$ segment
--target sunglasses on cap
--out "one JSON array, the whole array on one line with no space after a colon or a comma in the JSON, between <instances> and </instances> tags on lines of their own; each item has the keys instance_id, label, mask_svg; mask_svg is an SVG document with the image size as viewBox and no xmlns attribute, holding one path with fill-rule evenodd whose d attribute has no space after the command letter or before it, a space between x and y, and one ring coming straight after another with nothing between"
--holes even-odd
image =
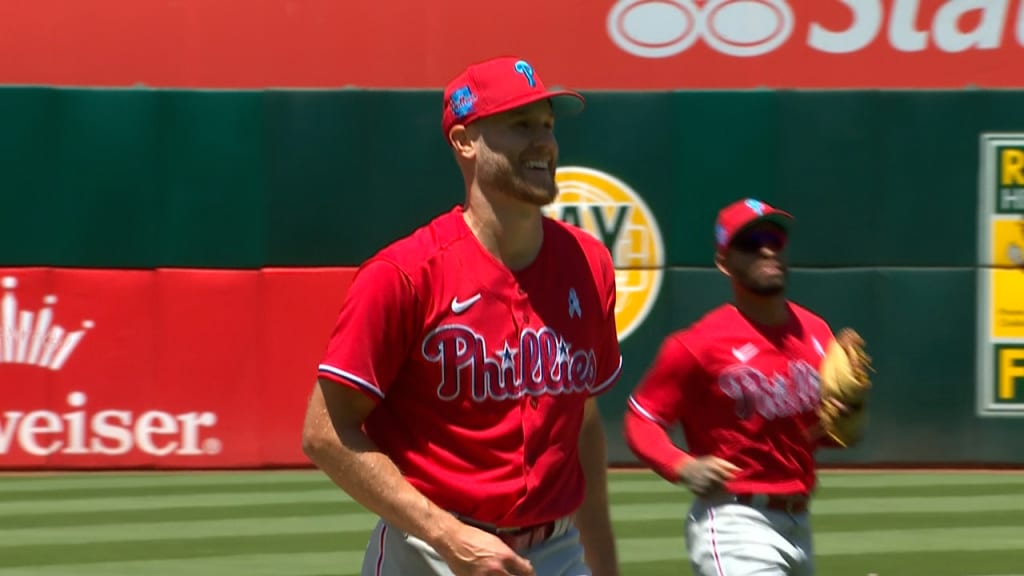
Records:
<instances>
[{"instance_id":1,"label":"sunglasses on cap","mask_svg":"<svg viewBox=\"0 0 1024 576\"><path fill-rule=\"evenodd\" d=\"M731 247L741 252L748 253L755 253L766 247L774 252L778 252L785 248L787 242L787 238L785 234L779 231L769 230L757 230L744 233L736 237L731 244Z\"/></svg>"}]
</instances>

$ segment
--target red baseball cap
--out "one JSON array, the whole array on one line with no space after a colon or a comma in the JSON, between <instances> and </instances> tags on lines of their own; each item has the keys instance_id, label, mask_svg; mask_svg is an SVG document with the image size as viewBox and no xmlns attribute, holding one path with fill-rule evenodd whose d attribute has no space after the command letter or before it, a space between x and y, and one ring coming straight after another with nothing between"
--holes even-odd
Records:
<instances>
[{"instance_id":1,"label":"red baseball cap","mask_svg":"<svg viewBox=\"0 0 1024 576\"><path fill-rule=\"evenodd\" d=\"M774 223L787 232L794 220L792 215L753 198L746 198L737 201L721 209L718 215L715 228L716 247L719 252L724 251L740 231L757 222L766 221Z\"/></svg>"},{"instance_id":2,"label":"red baseball cap","mask_svg":"<svg viewBox=\"0 0 1024 576\"><path fill-rule=\"evenodd\" d=\"M527 61L516 57L506 56L471 64L447 85L444 94L442 126L446 141L451 128L457 124L465 125L481 118L509 110L548 98L565 96L570 97L576 105L577 111L583 107L584 99L579 93L567 90L548 90L535 70Z\"/></svg>"}]
</instances>

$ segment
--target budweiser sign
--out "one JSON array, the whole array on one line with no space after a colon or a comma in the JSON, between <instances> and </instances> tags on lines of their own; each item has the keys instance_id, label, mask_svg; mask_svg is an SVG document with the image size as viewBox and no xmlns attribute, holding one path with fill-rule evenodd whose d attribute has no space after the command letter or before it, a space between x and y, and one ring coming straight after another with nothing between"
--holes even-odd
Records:
<instances>
[{"instance_id":1,"label":"budweiser sign","mask_svg":"<svg viewBox=\"0 0 1024 576\"><path fill-rule=\"evenodd\" d=\"M0 455L22 453L32 457L101 455L116 456L128 454L135 450L147 455L161 457L172 455L191 456L220 453L221 441L207 432L217 424L217 414L209 411L170 412L157 409L91 408L86 392L76 390L69 393L62 404L34 409L26 407L12 408L6 405L14 395L7 393L0 416ZM18 386L17 371L3 371L3 363L53 372L61 371L95 322L88 319L82 321L78 330L69 330L60 325L54 311L59 299L57 294L47 293L41 299L43 306L38 309L20 306L17 291L19 283L17 276L5 276L0 281L3 291L0 301L0 374L8 374L7 384Z\"/></svg>"},{"instance_id":2,"label":"budweiser sign","mask_svg":"<svg viewBox=\"0 0 1024 576\"><path fill-rule=\"evenodd\" d=\"M308 464L299 444L305 404L342 297L353 271L335 268L239 271L173 269L144 271L26 268L0 271L0 469L135 468L205 468Z\"/></svg>"},{"instance_id":3,"label":"budweiser sign","mask_svg":"<svg viewBox=\"0 0 1024 576\"><path fill-rule=\"evenodd\" d=\"M19 450L29 455L43 457L55 454L68 455L98 455L115 456L127 454L135 450L154 456L200 456L206 454L218 454L221 450L221 440L208 436L208 431L217 424L217 414L213 412L188 412L177 414L151 409L140 413L125 409L103 409L92 412L87 409L88 397L84 392L75 391L67 396L62 411L39 409L31 411L9 410L0 413L0 456Z\"/></svg>"}]
</instances>

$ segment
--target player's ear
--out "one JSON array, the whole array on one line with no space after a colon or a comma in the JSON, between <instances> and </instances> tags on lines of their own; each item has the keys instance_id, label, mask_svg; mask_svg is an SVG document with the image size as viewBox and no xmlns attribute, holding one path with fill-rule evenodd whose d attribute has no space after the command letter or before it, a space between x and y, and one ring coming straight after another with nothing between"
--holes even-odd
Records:
<instances>
[{"instance_id":1,"label":"player's ear","mask_svg":"<svg viewBox=\"0 0 1024 576\"><path fill-rule=\"evenodd\" d=\"M724 254L720 252L716 252L714 258L716 266L726 277L731 277L731 273L728 269L726 265L726 259Z\"/></svg>"},{"instance_id":2,"label":"player's ear","mask_svg":"<svg viewBox=\"0 0 1024 576\"><path fill-rule=\"evenodd\" d=\"M475 146L468 129L464 125L458 124L450 129L448 135L449 141L457 157L468 159L474 158L476 154Z\"/></svg>"}]
</instances>

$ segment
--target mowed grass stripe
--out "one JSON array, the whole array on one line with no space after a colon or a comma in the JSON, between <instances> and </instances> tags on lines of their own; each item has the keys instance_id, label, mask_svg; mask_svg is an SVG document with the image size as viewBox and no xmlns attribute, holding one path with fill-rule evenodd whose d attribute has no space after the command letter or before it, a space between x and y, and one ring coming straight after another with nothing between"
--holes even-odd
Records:
<instances>
[{"instance_id":1,"label":"mowed grass stripe","mask_svg":"<svg viewBox=\"0 0 1024 576\"><path fill-rule=\"evenodd\" d=\"M1001 490L1011 490L1015 487L1024 493L1024 474L998 473L987 475L960 472L910 473L839 473L826 471L819 474L819 491L845 489L878 490L886 491L891 490L936 487L941 490L959 486L966 487L976 487L993 486ZM651 473L632 472L628 473L612 471L609 476L609 490L611 494L643 493L667 493L686 489L681 485L675 485Z\"/></svg>"},{"instance_id":2,"label":"mowed grass stripe","mask_svg":"<svg viewBox=\"0 0 1024 576\"><path fill-rule=\"evenodd\" d=\"M979 527L968 529L879 530L868 532L833 532L817 533L815 537L816 556L883 554L894 553L956 551L1017 551L1023 544L1020 526L1005 527ZM677 537L636 538L619 538L617 550L622 561L627 563L660 561L686 558L685 545L681 535Z\"/></svg>"},{"instance_id":3,"label":"mowed grass stripe","mask_svg":"<svg viewBox=\"0 0 1024 576\"><path fill-rule=\"evenodd\" d=\"M45 501L40 500L5 502L0 508L0 517L12 515L35 514L57 514L69 512L101 512L131 510L158 510L174 508L241 506L308 502L331 503L352 501L338 489L331 488L320 490L297 492L257 492L238 494L209 494L162 496L128 497L123 498L114 496L66 500Z\"/></svg>"},{"instance_id":4,"label":"mowed grass stripe","mask_svg":"<svg viewBox=\"0 0 1024 576\"><path fill-rule=\"evenodd\" d=\"M163 521L176 521L218 519L242 519L281 516L324 516L365 512L364 508L354 502L309 502L291 503L241 506L220 506L192 508L177 508L163 509L157 514L149 510L121 510L109 512L82 512L43 514L39 515L31 514L0 516L0 529L15 528L40 528L50 526L74 526Z\"/></svg>"},{"instance_id":5,"label":"mowed grass stripe","mask_svg":"<svg viewBox=\"0 0 1024 576\"><path fill-rule=\"evenodd\" d=\"M968 512L938 515L930 514L867 515L831 516L811 517L815 533L849 531L871 531L883 526L887 529L910 529L948 527L960 528L983 527L1012 527L1021 525L1020 512L1006 511L997 512ZM652 534L661 535L683 535L685 517L681 516L670 518L632 520L613 518L613 525L617 537L641 537Z\"/></svg>"},{"instance_id":6,"label":"mowed grass stripe","mask_svg":"<svg viewBox=\"0 0 1024 576\"><path fill-rule=\"evenodd\" d=\"M941 486L1017 485L1024 488L1024 470L1020 473L1012 472L914 472L860 472L856 473L823 471L819 475L819 482L822 488L879 488L884 489L905 486Z\"/></svg>"},{"instance_id":7,"label":"mowed grass stripe","mask_svg":"<svg viewBox=\"0 0 1024 576\"><path fill-rule=\"evenodd\" d=\"M362 552L365 548L369 533L330 533L279 534L255 536L229 536L188 539L159 538L153 540L122 542L70 544L56 546L32 545L0 549L0 567L53 566L59 565L160 560L214 558L227 555L268 554L296 554L330 552Z\"/></svg>"},{"instance_id":8,"label":"mowed grass stripe","mask_svg":"<svg viewBox=\"0 0 1024 576\"><path fill-rule=\"evenodd\" d=\"M377 518L366 511L332 515L298 516L293 514L258 517L250 516L231 519L216 519L169 521L156 514L146 522L83 524L71 526L19 527L7 524L7 528L0 530L0 548L34 545L62 545L67 544L142 541L163 537L182 540L224 536L254 536L280 534L357 531L369 532ZM686 515L686 506L658 504L613 504L611 514L616 525L631 521L644 526L662 520L679 524ZM971 498L969 503L959 499L929 500L913 510L917 516L911 523L905 523L908 529L922 523L933 526L943 521L936 514L946 515L950 510L950 500L959 501L957 511L977 515L986 507L979 503L980 498ZM829 516L828 512L816 511L815 520L819 528L830 525L848 527L854 522L832 521L844 513L862 520L859 526L871 529L878 520L867 514L864 504L836 500L819 502L820 509L846 502L838 516ZM893 506L881 506L876 499L871 499L879 507L875 512L885 512L887 518L899 517ZM1005 500L988 508L1003 515L1013 512L1005 507ZM1018 510L1024 510L1024 498L1014 501ZM288 508L282 508L281 512L288 513ZM1011 516L1008 521L1017 524Z\"/></svg>"},{"instance_id":9,"label":"mowed grass stripe","mask_svg":"<svg viewBox=\"0 0 1024 576\"><path fill-rule=\"evenodd\" d=\"M896 514L905 513L928 514L941 514L961 512L1001 511L1024 511L1024 495L1012 498L1003 496L979 496L936 498L877 497L873 498L821 499L813 503L812 514L817 517L833 515ZM675 502L620 504L621 500L616 500L612 507L612 515L614 519L625 520L662 519L684 516L691 505L687 502Z\"/></svg>"},{"instance_id":10,"label":"mowed grass stripe","mask_svg":"<svg viewBox=\"0 0 1024 576\"><path fill-rule=\"evenodd\" d=\"M293 553L235 554L208 557L83 563L0 569L0 576L89 576L187 575L192 576L315 576L359 575L363 557L363 550L357 551L344 551Z\"/></svg>"},{"instance_id":11,"label":"mowed grass stripe","mask_svg":"<svg viewBox=\"0 0 1024 576\"><path fill-rule=\"evenodd\" d=\"M994 485L896 487L887 489L829 488L819 491L814 497L815 501L846 498L911 497L933 497L938 498L956 496L1002 496L1012 498L1024 497L1024 487L1012 485ZM617 499L633 502L680 502L693 500L689 491L682 487L676 487L672 492L660 491L616 492L612 496Z\"/></svg>"},{"instance_id":12,"label":"mowed grass stripe","mask_svg":"<svg viewBox=\"0 0 1024 576\"><path fill-rule=\"evenodd\" d=\"M984 495L1016 497L1024 496L1024 485L1006 484L986 484L982 485L945 485L880 487L864 488L834 487L824 487L818 491L815 497L819 499L862 497L892 497L896 496L917 497L930 497L973 496Z\"/></svg>"},{"instance_id":13,"label":"mowed grass stripe","mask_svg":"<svg viewBox=\"0 0 1024 576\"><path fill-rule=\"evenodd\" d=\"M32 498L31 494L40 494L44 499L61 498L77 499L76 490L88 494L100 494L108 490L115 493L166 494L209 491L214 492L282 490L314 491L320 489L334 489L332 483L319 471L282 471L206 473L177 472L173 473L140 473L120 475L103 473L24 477L18 476L0 477L0 499L13 500ZM1018 487L1024 492L1024 474L999 473L988 475L965 473L839 473L821 472L821 491L840 488L893 490L899 488L967 486L998 486L1001 491ZM647 494L670 493L685 490L682 486L672 484L649 472L612 470L609 477L609 489L612 494Z\"/></svg>"},{"instance_id":14,"label":"mowed grass stripe","mask_svg":"<svg viewBox=\"0 0 1024 576\"><path fill-rule=\"evenodd\" d=\"M339 490L331 489L297 492L258 492L235 494L211 494L129 497L112 497L46 501L23 501L7 502L0 506L0 523L5 517L16 516L96 512L139 511L143 510L156 511L171 509L239 507L299 503L314 503L333 504L352 501ZM935 513L975 510L1024 510L1024 494L1017 496L1002 495L934 497L888 497L817 499L813 505L814 514L847 514L920 512ZM689 500L615 505L619 513L636 518L649 517L654 518L684 513L689 504ZM620 496L614 502L628 501Z\"/></svg>"},{"instance_id":15,"label":"mowed grass stripe","mask_svg":"<svg viewBox=\"0 0 1024 576\"><path fill-rule=\"evenodd\" d=\"M363 532L368 534L378 519L371 513L308 517L274 517L216 520L97 525L0 530L0 549L21 546L124 542L155 540L162 538L185 540L232 536L239 537L318 533Z\"/></svg>"},{"instance_id":16,"label":"mowed grass stripe","mask_svg":"<svg viewBox=\"0 0 1024 576\"><path fill-rule=\"evenodd\" d=\"M10 501L23 502L33 500L76 500L94 497L112 496L123 497L187 495L210 494L238 494L262 492L302 492L321 491L332 488L332 484L321 482L283 482L267 484L253 481L247 483L179 485L163 486L141 486L112 488L91 486L82 488L63 488L55 491L45 485L39 486L35 491L20 491L5 493L0 484L0 505Z\"/></svg>"},{"instance_id":17,"label":"mowed grass stripe","mask_svg":"<svg viewBox=\"0 0 1024 576\"><path fill-rule=\"evenodd\" d=\"M309 483L315 485L330 485L330 480L319 470L287 471L268 471L227 472L165 472L111 473L103 472L44 475L14 475L0 477L0 492L31 492L43 489L54 490L95 488L106 489L115 489L145 487L238 485L261 484L267 485L281 483Z\"/></svg>"}]
</instances>

